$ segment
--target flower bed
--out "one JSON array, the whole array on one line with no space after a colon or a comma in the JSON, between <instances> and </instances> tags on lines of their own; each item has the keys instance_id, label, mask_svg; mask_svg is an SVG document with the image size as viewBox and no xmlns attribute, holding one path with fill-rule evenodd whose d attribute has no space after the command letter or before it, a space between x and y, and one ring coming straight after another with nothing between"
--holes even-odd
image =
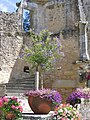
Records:
<instances>
[{"instance_id":1,"label":"flower bed","mask_svg":"<svg viewBox=\"0 0 90 120\"><path fill-rule=\"evenodd\" d=\"M75 109L72 105L68 104L60 104L59 107L56 108L54 112L55 113L51 115L58 117L57 118L57 120L79 120L79 113L76 109L76 107Z\"/></svg>"},{"instance_id":2,"label":"flower bed","mask_svg":"<svg viewBox=\"0 0 90 120\"><path fill-rule=\"evenodd\" d=\"M23 110L21 104L20 106L20 101L17 101L19 100L15 97L8 98L5 96L3 97L1 97L0 100L0 109L1 113L0 118L3 119L9 119L7 120L11 119L10 120L14 118L15 119L16 119L22 116L22 112Z\"/></svg>"}]
</instances>

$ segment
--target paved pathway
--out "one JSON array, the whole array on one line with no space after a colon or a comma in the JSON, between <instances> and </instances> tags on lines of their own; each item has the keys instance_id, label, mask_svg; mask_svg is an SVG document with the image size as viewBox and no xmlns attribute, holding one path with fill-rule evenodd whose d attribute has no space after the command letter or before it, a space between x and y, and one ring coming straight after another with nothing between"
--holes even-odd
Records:
<instances>
[{"instance_id":1,"label":"paved pathway","mask_svg":"<svg viewBox=\"0 0 90 120\"><path fill-rule=\"evenodd\" d=\"M21 96L17 98L21 101L21 105L23 108L23 113L33 113L33 112L30 107L28 103L28 99L25 97Z\"/></svg>"}]
</instances>

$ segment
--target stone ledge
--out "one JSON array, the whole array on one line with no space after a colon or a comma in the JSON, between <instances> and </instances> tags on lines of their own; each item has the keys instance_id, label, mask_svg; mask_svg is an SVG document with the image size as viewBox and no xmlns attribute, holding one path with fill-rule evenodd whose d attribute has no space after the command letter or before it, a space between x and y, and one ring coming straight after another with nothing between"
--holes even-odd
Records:
<instances>
[{"instance_id":1,"label":"stone ledge","mask_svg":"<svg viewBox=\"0 0 90 120\"><path fill-rule=\"evenodd\" d=\"M53 120L51 119L53 118L51 114L54 112L52 111L48 114L40 114L28 113L23 113L23 120L51 120L49 119Z\"/></svg>"}]
</instances>

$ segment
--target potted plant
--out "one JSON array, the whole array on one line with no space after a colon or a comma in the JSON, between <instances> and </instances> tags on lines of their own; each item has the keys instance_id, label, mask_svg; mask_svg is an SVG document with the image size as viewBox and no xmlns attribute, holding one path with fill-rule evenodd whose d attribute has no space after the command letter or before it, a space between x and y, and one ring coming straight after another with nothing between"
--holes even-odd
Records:
<instances>
[{"instance_id":1,"label":"potted plant","mask_svg":"<svg viewBox=\"0 0 90 120\"><path fill-rule=\"evenodd\" d=\"M39 114L45 114L49 113L52 109L52 107L58 106L61 102L62 98L59 92L55 90L47 89L43 88L45 89L33 90L31 90L25 93L26 96L28 96L28 101L31 108L34 113Z\"/></svg>"},{"instance_id":2,"label":"potted plant","mask_svg":"<svg viewBox=\"0 0 90 120\"><path fill-rule=\"evenodd\" d=\"M77 105L78 103L81 104L79 103L84 102L86 103L90 101L90 88L84 87L86 88L78 88L73 92L71 93L67 99L67 102L73 105L74 107L76 103Z\"/></svg>"},{"instance_id":3,"label":"potted plant","mask_svg":"<svg viewBox=\"0 0 90 120\"><path fill-rule=\"evenodd\" d=\"M52 115L52 116L56 116L56 119L59 120L81 120L80 115L76 108L75 109L72 105L68 104L60 104L55 110L53 114Z\"/></svg>"},{"instance_id":4,"label":"potted plant","mask_svg":"<svg viewBox=\"0 0 90 120\"><path fill-rule=\"evenodd\" d=\"M81 103L81 94L77 89L69 95L66 101L66 103L70 103L73 107L78 107L76 105Z\"/></svg>"},{"instance_id":5,"label":"potted plant","mask_svg":"<svg viewBox=\"0 0 90 120\"><path fill-rule=\"evenodd\" d=\"M56 37L53 37L51 33L47 30L43 30L38 34L31 30L30 29L30 33L29 31L28 34L30 38L30 45L28 45L24 46L24 49L22 51L22 55L21 59L22 58L31 65L31 71L34 67L35 68L36 74L36 89L39 89L40 84L39 83L39 76L41 72L42 71L46 70L50 70L55 65L56 61L59 61L61 56L64 54L61 51L61 46L62 48L60 41L60 39ZM42 84L41 88L43 88L43 84ZM43 83L43 81L41 82Z\"/></svg>"},{"instance_id":6,"label":"potted plant","mask_svg":"<svg viewBox=\"0 0 90 120\"><path fill-rule=\"evenodd\" d=\"M15 119L14 120L21 117L22 116L22 112L23 110L21 104L20 106L20 101L17 101L19 100L15 97L8 98L6 96L2 97L0 99L0 112L1 110L0 118L6 120L4 119L9 120Z\"/></svg>"}]
</instances>

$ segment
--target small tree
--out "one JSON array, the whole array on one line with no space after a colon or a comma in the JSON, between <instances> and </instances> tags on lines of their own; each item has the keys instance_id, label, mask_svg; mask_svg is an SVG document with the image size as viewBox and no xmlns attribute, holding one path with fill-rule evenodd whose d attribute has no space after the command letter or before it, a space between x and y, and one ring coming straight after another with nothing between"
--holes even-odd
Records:
<instances>
[{"instance_id":1,"label":"small tree","mask_svg":"<svg viewBox=\"0 0 90 120\"><path fill-rule=\"evenodd\" d=\"M24 53L23 57L26 61L32 65L32 68L35 68L37 73L37 78L38 80L36 81L39 81L39 75L38 75L41 70L49 70L53 67L54 63L56 63L57 60L60 60L60 58L62 55L61 49L60 38L59 40L56 36L55 39L48 30L43 30L38 34L34 33L34 31L30 30L29 35L31 39L30 38L31 42L31 45L29 46L25 46L23 53ZM39 85L37 85L36 89L37 87L37 90ZM38 82L36 83L38 84Z\"/></svg>"}]
</instances>

